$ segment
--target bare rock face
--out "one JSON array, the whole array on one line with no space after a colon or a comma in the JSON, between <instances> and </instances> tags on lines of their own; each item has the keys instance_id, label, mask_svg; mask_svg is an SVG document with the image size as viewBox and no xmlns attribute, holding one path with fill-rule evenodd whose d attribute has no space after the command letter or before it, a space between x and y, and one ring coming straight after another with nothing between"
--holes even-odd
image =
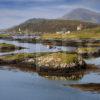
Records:
<instances>
[{"instance_id":1,"label":"bare rock face","mask_svg":"<svg viewBox=\"0 0 100 100\"><path fill-rule=\"evenodd\" d=\"M69 71L70 69L73 70L71 69L77 70L75 69L80 69L85 66L85 63L81 57L76 54L72 54L60 53L54 53L40 57L37 58L37 67L38 71Z\"/></svg>"}]
</instances>

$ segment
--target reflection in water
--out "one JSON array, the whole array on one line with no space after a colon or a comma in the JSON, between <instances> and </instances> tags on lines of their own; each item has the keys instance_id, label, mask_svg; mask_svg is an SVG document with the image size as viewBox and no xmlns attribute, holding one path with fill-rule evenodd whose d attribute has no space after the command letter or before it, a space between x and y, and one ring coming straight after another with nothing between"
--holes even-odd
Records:
<instances>
[{"instance_id":1,"label":"reflection in water","mask_svg":"<svg viewBox=\"0 0 100 100\"><path fill-rule=\"evenodd\" d=\"M86 73L85 69L84 71L82 71L70 73L67 74L62 76L60 75L55 75L41 72L43 73L40 73L39 71L39 73L36 71L36 67L32 67L22 66L15 65L11 65L9 66L0 66L0 71L1 69L4 70L12 70L16 71L19 70L25 72L33 72L31 73L36 72L38 73L38 75L39 75L50 80L78 80L82 79L82 78Z\"/></svg>"},{"instance_id":2,"label":"reflection in water","mask_svg":"<svg viewBox=\"0 0 100 100\"><path fill-rule=\"evenodd\" d=\"M36 72L36 67L33 66L33 67L22 65L24 66L19 65L21 66L17 65L11 65L9 66L0 66L0 71L1 69L4 70L10 70L19 71L32 73L30 72Z\"/></svg>"},{"instance_id":3,"label":"reflection in water","mask_svg":"<svg viewBox=\"0 0 100 100\"><path fill-rule=\"evenodd\" d=\"M83 71L79 71L81 72L77 72L69 73L63 76L55 75L51 75L47 73L39 73L39 75L46 78L50 80L79 80L84 76L85 72Z\"/></svg>"},{"instance_id":4,"label":"reflection in water","mask_svg":"<svg viewBox=\"0 0 100 100\"><path fill-rule=\"evenodd\" d=\"M88 59L85 60L87 64L89 64L100 65L100 57L96 58L92 58ZM100 68L100 67L99 66L99 68Z\"/></svg>"},{"instance_id":5,"label":"reflection in water","mask_svg":"<svg viewBox=\"0 0 100 100\"><path fill-rule=\"evenodd\" d=\"M100 93L100 83L91 83L87 84L76 84L68 85L75 88L79 88L81 90L85 91L89 91L93 92Z\"/></svg>"},{"instance_id":6,"label":"reflection in water","mask_svg":"<svg viewBox=\"0 0 100 100\"><path fill-rule=\"evenodd\" d=\"M88 66L87 64L87 68L76 72L66 73L58 73L44 72L39 72L38 74L41 76L46 78L50 80L79 80L83 79L84 76L89 75L91 74L89 73L99 73L100 71L100 66L97 66L89 64ZM91 75L90 77L92 78ZM98 76L97 75L97 77L98 77Z\"/></svg>"},{"instance_id":7,"label":"reflection in water","mask_svg":"<svg viewBox=\"0 0 100 100\"><path fill-rule=\"evenodd\" d=\"M71 88L67 88L62 85L66 83L66 81L59 81L48 80L39 76L35 73L32 73L32 74L20 71L15 72L15 71L4 70L0 70L0 100L98 100L100 99L100 95L98 94L94 95L90 93L85 93L81 91L81 92L78 90ZM64 83L63 84L62 83L62 82Z\"/></svg>"}]
</instances>

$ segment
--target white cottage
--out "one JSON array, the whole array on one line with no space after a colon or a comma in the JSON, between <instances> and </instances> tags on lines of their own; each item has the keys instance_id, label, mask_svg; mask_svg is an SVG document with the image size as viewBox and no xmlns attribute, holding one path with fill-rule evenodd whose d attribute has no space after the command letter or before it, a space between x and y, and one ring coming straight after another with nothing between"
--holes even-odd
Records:
<instances>
[{"instance_id":1,"label":"white cottage","mask_svg":"<svg viewBox=\"0 0 100 100\"><path fill-rule=\"evenodd\" d=\"M81 23L78 27L77 25L77 31L81 31L83 27Z\"/></svg>"}]
</instances>

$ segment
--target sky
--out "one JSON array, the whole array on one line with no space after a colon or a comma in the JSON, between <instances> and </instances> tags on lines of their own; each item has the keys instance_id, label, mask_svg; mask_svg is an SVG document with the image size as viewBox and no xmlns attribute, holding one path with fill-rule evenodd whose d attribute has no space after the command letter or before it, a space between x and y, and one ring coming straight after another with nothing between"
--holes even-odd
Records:
<instances>
[{"instance_id":1,"label":"sky","mask_svg":"<svg viewBox=\"0 0 100 100\"><path fill-rule=\"evenodd\" d=\"M11 27L19 24L31 18L58 18L62 16L67 13L76 8L86 8L96 11L100 11L100 0L0 0L0 29L10 28Z\"/></svg>"}]
</instances>

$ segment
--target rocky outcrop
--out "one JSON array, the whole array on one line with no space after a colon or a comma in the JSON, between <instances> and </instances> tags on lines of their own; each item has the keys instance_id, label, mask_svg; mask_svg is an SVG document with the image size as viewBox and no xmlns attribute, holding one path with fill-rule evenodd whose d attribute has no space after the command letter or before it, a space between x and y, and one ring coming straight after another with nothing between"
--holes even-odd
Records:
<instances>
[{"instance_id":1,"label":"rocky outcrop","mask_svg":"<svg viewBox=\"0 0 100 100\"><path fill-rule=\"evenodd\" d=\"M96 48L88 47L80 47L82 48L78 48L76 51L77 53L83 57L92 57L90 56L96 57L100 55L100 49Z\"/></svg>"},{"instance_id":2,"label":"rocky outcrop","mask_svg":"<svg viewBox=\"0 0 100 100\"><path fill-rule=\"evenodd\" d=\"M37 58L37 70L41 72L43 71L44 72L66 72L64 73L68 72L72 72L80 69L85 68L85 63L81 57L76 54L72 54L60 53L53 53L51 54Z\"/></svg>"}]
</instances>

